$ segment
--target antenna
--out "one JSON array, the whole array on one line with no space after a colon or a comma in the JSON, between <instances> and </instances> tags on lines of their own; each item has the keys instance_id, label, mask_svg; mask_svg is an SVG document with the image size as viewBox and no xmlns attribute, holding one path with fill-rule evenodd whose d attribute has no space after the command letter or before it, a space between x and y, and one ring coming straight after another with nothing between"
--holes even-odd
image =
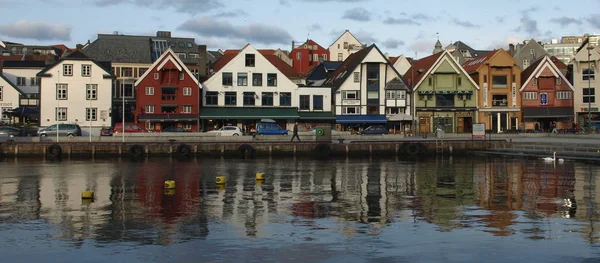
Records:
<instances>
[{"instance_id":1,"label":"antenna","mask_svg":"<svg viewBox=\"0 0 600 263\"><path fill-rule=\"evenodd\" d=\"M439 39L439 32L436 32L436 35L438 41Z\"/></svg>"}]
</instances>

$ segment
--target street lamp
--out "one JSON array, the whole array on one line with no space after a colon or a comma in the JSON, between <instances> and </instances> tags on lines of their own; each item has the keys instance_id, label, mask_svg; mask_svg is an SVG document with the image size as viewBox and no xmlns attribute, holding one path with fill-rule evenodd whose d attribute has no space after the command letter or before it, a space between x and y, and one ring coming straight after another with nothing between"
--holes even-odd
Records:
<instances>
[{"instance_id":1,"label":"street lamp","mask_svg":"<svg viewBox=\"0 0 600 263\"><path fill-rule=\"evenodd\" d=\"M591 128L591 98L592 100L591 93L591 74L592 66L593 64L591 62L591 50L593 50L595 48L591 46L589 42L588 43L587 49L588 53L588 117L588 127ZM595 73L594 76L595 78Z\"/></svg>"}]
</instances>

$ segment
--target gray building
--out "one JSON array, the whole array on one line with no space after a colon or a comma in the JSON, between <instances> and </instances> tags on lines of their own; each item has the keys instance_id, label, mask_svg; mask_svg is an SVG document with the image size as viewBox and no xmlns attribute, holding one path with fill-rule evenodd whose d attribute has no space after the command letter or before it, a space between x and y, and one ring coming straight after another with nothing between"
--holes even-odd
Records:
<instances>
[{"instance_id":1,"label":"gray building","mask_svg":"<svg viewBox=\"0 0 600 263\"><path fill-rule=\"evenodd\" d=\"M547 53L542 45L537 40L531 39L532 40L527 40L517 44L509 44L509 49L508 51L515 60L518 66L523 70L527 68L535 62L544 57Z\"/></svg>"},{"instance_id":2,"label":"gray building","mask_svg":"<svg viewBox=\"0 0 600 263\"><path fill-rule=\"evenodd\" d=\"M491 51L492 50L477 50L473 48L461 41L457 41L444 48L450 52L455 59L461 65L468 61L483 55Z\"/></svg>"}]
</instances>

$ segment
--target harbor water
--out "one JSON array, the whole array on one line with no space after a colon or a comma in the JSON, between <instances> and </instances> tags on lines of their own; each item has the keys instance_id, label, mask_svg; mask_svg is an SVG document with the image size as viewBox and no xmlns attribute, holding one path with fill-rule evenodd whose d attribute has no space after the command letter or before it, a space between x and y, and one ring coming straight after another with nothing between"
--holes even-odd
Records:
<instances>
[{"instance_id":1,"label":"harbor water","mask_svg":"<svg viewBox=\"0 0 600 263\"><path fill-rule=\"evenodd\" d=\"M600 218L598 210L600 199L600 165L572 161L556 162L533 159L476 156L463 158L440 156L416 161L393 159L335 159L325 161L299 158L237 159L191 159L151 158L143 160L113 159L45 161L38 159L6 159L0 163L0 254L3 262L342 262L600 262ZM94 192L94 199L82 199L82 192L88 189ZM173 189L165 189L165 181L173 180ZM264 173L264 180L256 180L256 173ZM217 176L224 176L224 183L217 183Z\"/></svg>"}]
</instances>

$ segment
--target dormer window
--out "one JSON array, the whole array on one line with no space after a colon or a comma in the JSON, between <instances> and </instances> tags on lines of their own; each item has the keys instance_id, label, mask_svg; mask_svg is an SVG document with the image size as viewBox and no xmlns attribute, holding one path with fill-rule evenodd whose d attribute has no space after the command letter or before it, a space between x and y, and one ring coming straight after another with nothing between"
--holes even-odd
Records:
<instances>
[{"instance_id":1,"label":"dormer window","mask_svg":"<svg viewBox=\"0 0 600 263\"><path fill-rule=\"evenodd\" d=\"M255 67L255 54L245 54L245 66L248 67Z\"/></svg>"}]
</instances>

